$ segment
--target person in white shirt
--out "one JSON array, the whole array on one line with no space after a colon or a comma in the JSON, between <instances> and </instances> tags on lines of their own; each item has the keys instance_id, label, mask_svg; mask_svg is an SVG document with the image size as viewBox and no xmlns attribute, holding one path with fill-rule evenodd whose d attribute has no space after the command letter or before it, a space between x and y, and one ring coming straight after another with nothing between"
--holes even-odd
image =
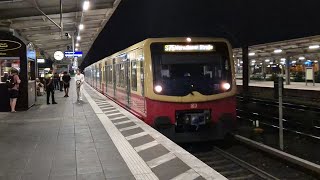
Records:
<instances>
[{"instance_id":1,"label":"person in white shirt","mask_svg":"<svg viewBox=\"0 0 320 180\"><path fill-rule=\"evenodd\" d=\"M76 86L77 94L77 101L80 101L78 100L82 101L82 95L83 87L84 79L84 75L82 74L81 73L79 69L78 69L76 74L75 77Z\"/></svg>"}]
</instances>

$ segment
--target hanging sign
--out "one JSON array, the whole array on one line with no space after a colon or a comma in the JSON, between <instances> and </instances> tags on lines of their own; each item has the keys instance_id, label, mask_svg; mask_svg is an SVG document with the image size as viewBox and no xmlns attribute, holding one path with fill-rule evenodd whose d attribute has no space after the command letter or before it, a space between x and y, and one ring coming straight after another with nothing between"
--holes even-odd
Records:
<instances>
[{"instance_id":1,"label":"hanging sign","mask_svg":"<svg viewBox=\"0 0 320 180\"><path fill-rule=\"evenodd\" d=\"M82 51L74 51L76 52L70 51L65 51L64 53L65 57L82 57L83 53Z\"/></svg>"},{"instance_id":2,"label":"hanging sign","mask_svg":"<svg viewBox=\"0 0 320 180\"><path fill-rule=\"evenodd\" d=\"M0 51L9 51L13 50L18 49L22 46L21 43L15 41L7 40L0 40Z\"/></svg>"}]
</instances>

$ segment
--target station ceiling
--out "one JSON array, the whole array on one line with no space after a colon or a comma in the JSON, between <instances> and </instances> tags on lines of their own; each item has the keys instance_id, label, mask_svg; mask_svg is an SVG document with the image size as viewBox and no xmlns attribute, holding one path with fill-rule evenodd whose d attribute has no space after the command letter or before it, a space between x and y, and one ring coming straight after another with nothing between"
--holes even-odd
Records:
<instances>
[{"instance_id":1,"label":"station ceiling","mask_svg":"<svg viewBox=\"0 0 320 180\"><path fill-rule=\"evenodd\" d=\"M288 40L269 43L263 44L254 45L249 47L249 58L252 64L259 64L264 62L273 63L280 63L284 64L286 58L292 61L305 61L309 60L318 62L320 58L320 35L316 35L318 36L313 36L307 37ZM239 61L242 57L242 48L234 48L233 51L234 58Z\"/></svg>"},{"instance_id":2,"label":"station ceiling","mask_svg":"<svg viewBox=\"0 0 320 180\"><path fill-rule=\"evenodd\" d=\"M107 22L119 4L120 0L91 0L89 8L87 11L83 11L83 0L62 0L62 30L61 32L60 15L60 0L2 0L0 3L0 27L5 27L16 30L22 37L31 42L44 53L47 58L53 59L53 53L58 50L63 51L67 50L68 45L72 50L72 38L65 36L65 32L75 36L74 40L75 44L77 41L76 36L80 36L78 51L83 51L83 58L86 55L96 38ZM84 25L84 29L79 31L79 27L80 23ZM56 23L55 25L52 21Z\"/></svg>"}]
</instances>

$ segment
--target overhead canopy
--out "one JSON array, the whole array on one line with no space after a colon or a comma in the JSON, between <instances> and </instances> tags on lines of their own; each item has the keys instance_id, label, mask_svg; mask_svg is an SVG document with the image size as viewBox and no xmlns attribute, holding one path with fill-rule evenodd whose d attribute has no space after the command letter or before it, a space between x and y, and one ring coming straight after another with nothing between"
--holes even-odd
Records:
<instances>
[{"instance_id":1,"label":"overhead canopy","mask_svg":"<svg viewBox=\"0 0 320 180\"><path fill-rule=\"evenodd\" d=\"M313 36L307 37L288 40L275 42L271 43L260 44L251 46L249 46L249 57L253 63L263 63L261 62L279 63L281 59L283 63L286 58L290 58L292 60L319 60L320 56L320 35L316 35L318 36ZM236 48L233 50L234 58L241 59L242 57L242 48Z\"/></svg>"},{"instance_id":2,"label":"overhead canopy","mask_svg":"<svg viewBox=\"0 0 320 180\"><path fill-rule=\"evenodd\" d=\"M7 27L16 31L28 41L32 42L45 54L47 58L53 59L53 53L58 50L62 51L66 51L68 45L72 52L72 41L71 35L75 37L74 43L77 42L76 36L80 36L78 51L83 51L83 55L85 56L91 47L92 44L113 13L120 1L121 0L95 0L90 2L89 10L83 12L83 0L62 0L62 14L59 0L6 0L4 1L0 1L0 27ZM83 23L84 29L79 31L79 25ZM62 16L62 26L60 20L60 13ZM64 33L69 33L71 36L67 37Z\"/></svg>"},{"instance_id":3,"label":"overhead canopy","mask_svg":"<svg viewBox=\"0 0 320 180\"><path fill-rule=\"evenodd\" d=\"M318 12L320 1L316 0L300 1L296 0L288 1L270 0L266 1L248 0L241 1L227 0L220 1L208 0L194 1L196 0L137 0L133 1L127 0L123 0L113 17L110 20L107 27L93 46L96 49L90 51L82 66L84 67L102 58L142 40L151 37L193 36L214 37L224 37L230 40L235 48L245 45L249 46L279 41L316 35L320 34L320 26L316 12ZM112 26L112 31L107 28Z\"/></svg>"}]
</instances>

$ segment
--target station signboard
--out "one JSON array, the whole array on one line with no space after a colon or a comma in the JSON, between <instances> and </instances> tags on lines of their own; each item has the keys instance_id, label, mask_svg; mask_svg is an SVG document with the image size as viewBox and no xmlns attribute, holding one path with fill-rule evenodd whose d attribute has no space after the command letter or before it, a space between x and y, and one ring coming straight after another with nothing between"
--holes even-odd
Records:
<instances>
[{"instance_id":1,"label":"station signboard","mask_svg":"<svg viewBox=\"0 0 320 180\"><path fill-rule=\"evenodd\" d=\"M45 63L45 59L41 58L40 58L36 60L38 61L36 62L41 63Z\"/></svg>"},{"instance_id":2,"label":"station signboard","mask_svg":"<svg viewBox=\"0 0 320 180\"><path fill-rule=\"evenodd\" d=\"M64 53L65 57L82 57L83 52L81 51L74 51L76 52L70 51L65 51Z\"/></svg>"}]
</instances>

